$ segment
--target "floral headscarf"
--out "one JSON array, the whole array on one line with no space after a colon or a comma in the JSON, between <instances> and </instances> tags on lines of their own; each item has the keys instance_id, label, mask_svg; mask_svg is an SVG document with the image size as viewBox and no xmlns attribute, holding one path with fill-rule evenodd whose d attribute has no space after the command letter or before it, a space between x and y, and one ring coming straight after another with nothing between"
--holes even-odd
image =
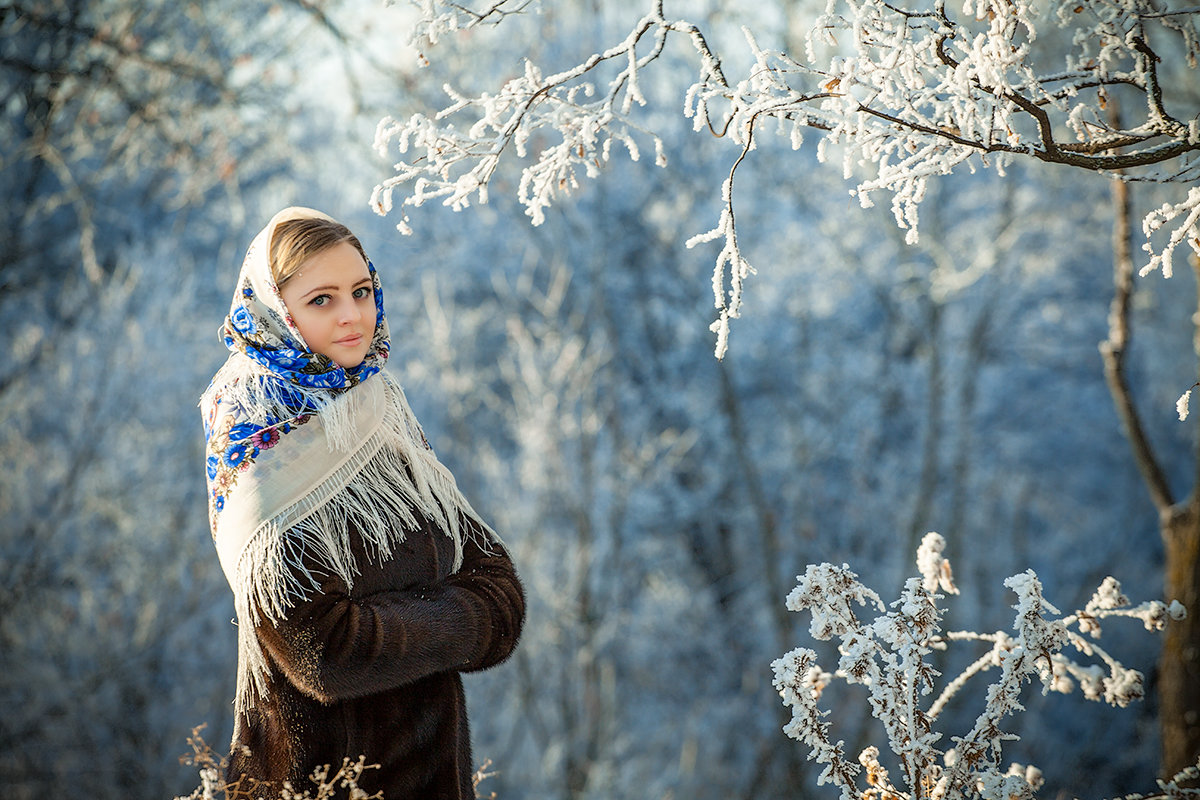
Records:
<instances>
[{"instance_id":1,"label":"floral headscarf","mask_svg":"<svg viewBox=\"0 0 1200 800\"><path fill-rule=\"evenodd\" d=\"M221 329L222 340L231 351L241 352L283 380L302 388L344 389L349 388L377 373L387 360L389 351L389 332L384 312L382 287L374 266L368 258L367 265L372 281L376 313L376 325L370 349L361 365L346 370L325 356L311 351L283 302L269 265L270 238L260 234L252 243L246 255L230 312ZM325 215L311 209L292 207L277 214L265 230L273 231L281 222L305 218L331 219Z\"/></svg>"},{"instance_id":2,"label":"floral headscarf","mask_svg":"<svg viewBox=\"0 0 1200 800\"><path fill-rule=\"evenodd\" d=\"M310 349L294 323L271 274L268 257L275 227L286 220L327 216L306 208L288 208L276 215L254 239L244 259L230 311L220 333L231 354L200 400L206 440L206 470L211 530L222 567L234 593L239 625L239 672L237 708L244 711L266 689L267 661L255 632L256 625L281 621L296 599L317 588L299 553L316 554L322 570L352 585L357 572L350 540L360 536L372 558L386 559L407 533L430 521L455 542L455 571L461 564L464 536L475 537L485 549L500 542L460 493L450 472L437 460L398 383L383 369L390 348L380 280L370 260L377 323L365 361L347 370Z\"/></svg>"},{"instance_id":3,"label":"floral headscarf","mask_svg":"<svg viewBox=\"0 0 1200 800\"><path fill-rule=\"evenodd\" d=\"M276 446L282 437L309 419L319 406L335 397L339 390L349 389L378 373L389 356L389 330L384 312L381 282L371 261L367 259L376 310L376 324L369 351L362 363L348 370L309 348L283 301L269 264L271 238L277 225L293 219L330 217L312 209L292 207L280 211L253 241L246 254L229 314L218 331L227 348L263 368L246 382L259 390L250 407L224 414L220 425L214 421L224 403L226 411L233 400L217 389L205 414L206 470L209 486L209 513L213 536L228 493L236 484L239 471L245 471L263 450Z\"/></svg>"}]
</instances>

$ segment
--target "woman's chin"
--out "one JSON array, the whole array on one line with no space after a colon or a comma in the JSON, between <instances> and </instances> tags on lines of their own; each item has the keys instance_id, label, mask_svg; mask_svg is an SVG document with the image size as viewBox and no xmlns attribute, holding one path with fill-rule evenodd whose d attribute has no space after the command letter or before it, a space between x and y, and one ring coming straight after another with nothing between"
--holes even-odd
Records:
<instances>
[{"instance_id":1,"label":"woman's chin","mask_svg":"<svg viewBox=\"0 0 1200 800\"><path fill-rule=\"evenodd\" d=\"M350 370L359 367L365 360L366 354L359 355L355 354L327 354L326 354L333 363L345 370Z\"/></svg>"}]
</instances>

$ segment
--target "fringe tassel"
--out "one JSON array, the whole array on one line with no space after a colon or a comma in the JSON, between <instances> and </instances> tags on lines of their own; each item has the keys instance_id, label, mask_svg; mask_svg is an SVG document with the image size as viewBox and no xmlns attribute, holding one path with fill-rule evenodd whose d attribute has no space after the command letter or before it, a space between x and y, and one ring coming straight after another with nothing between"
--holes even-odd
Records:
<instances>
[{"instance_id":1,"label":"fringe tassel","mask_svg":"<svg viewBox=\"0 0 1200 800\"><path fill-rule=\"evenodd\" d=\"M239 660L236 711L240 713L252 707L255 699L266 696L269 665L255 632L257 624L278 624L295 604L318 587L318 580L304 565L304 555L352 587L359 570L351 548L351 530L361 537L370 559L388 560L396 546L427 517L453 541L455 554L452 572L462 568L464 535L489 552L502 542L460 493L452 475L429 449L400 386L387 373L380 373L386 387L384 424L356 448L353 456L303 498L273 518L262 522L245 544L238 559L234 589L239 632ZM348 403L328 403L318 412L330 442L345 441L355 433Z\"/></svg>"}]
</instances>

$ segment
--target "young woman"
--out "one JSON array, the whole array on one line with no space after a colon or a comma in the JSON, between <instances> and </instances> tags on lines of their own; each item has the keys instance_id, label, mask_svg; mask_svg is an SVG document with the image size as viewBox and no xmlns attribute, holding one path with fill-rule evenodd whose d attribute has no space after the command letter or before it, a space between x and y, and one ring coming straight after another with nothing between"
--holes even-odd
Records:
<instances>
[{"instance_id":1,"label":"young woman","mask_svg":"<svg viewBox=\"0 0 1200 800\"><path fill-rule=\"evenodd\" d=\"M507 658L516 644L524 617L523 589L503 545L460 493L450 472L437 461L397 382L383 368L388 355L389 333L378 276L359 242L347 228L312 209L288 208L276 215L250 244L222 336L231 354L200 401L205 429L210 523L221 564L234 593L238 627L239 657L235 731L227 781L240 797L277 797L285 781L301 792L314 768L363 756L381 769L365 771L359 786L391 800L471 798L473 771L461 672L484 669Z\"/></svg>"}]
</instances>

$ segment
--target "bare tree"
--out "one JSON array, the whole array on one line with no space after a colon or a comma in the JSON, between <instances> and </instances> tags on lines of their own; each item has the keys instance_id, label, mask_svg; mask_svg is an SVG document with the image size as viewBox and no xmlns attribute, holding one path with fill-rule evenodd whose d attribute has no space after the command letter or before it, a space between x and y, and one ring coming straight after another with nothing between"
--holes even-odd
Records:
<instances>
[{"instance_id":1,"label":"bare tree","mask_svg":"<svg viewBox=\"0 0 1200 800\"><path fill-rule=\"evenodd\" d=\"M1166 776L1194 763L1200 751L1200 568L1200 472L1194 475L1183 497L1173 490L1163 469L1161 456L1146 428L1128 376L1127 358L1132 336L1131 311L1135 289L1131 198L1128 184L1117 179L1112 186L1114 213L1113 244L1114 294L1109 313L1109 335L1100 345L1106 380L1136 464L1156 510L1165 551L1165 596L1178 601L1187 609L1187 616L1166 629L1158 676L1161 707L1162 771ZM1200 271L1200 259L1192 258L1194 266ZM1200 356L1200 338L1195 352Z\"/></svg>"}]
</instances>

